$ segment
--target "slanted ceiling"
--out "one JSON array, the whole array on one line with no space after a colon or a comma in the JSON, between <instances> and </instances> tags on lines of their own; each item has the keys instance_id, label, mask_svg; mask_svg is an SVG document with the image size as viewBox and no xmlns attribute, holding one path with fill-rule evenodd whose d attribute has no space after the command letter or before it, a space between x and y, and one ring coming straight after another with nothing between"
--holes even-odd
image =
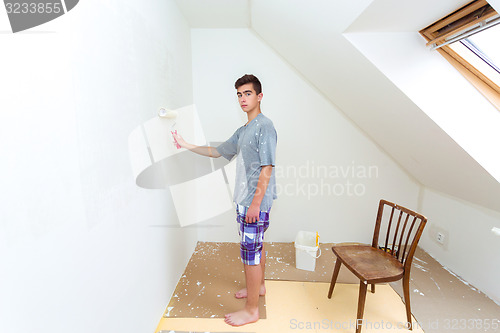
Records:
<instances>
[{"instance_id":1,"label":"slanted ceiling","mask_svg":"<svg viewBox=\"0 0 500 333\"><path fill-rule=\"evenodd\" d=\"M411 175L425 186L488 208L500 211L500 183L493 177L428 116L357 49L343 36L347 29L351 32L417 31L470 1L444 0L399 1L387 0L334 1L326 0L306 1L302 0L177 0L176 2L192 28L249 28L297 70L312 85L341 110ZM471 86L471 94L477 93Z\"/></svg>"}]
</instances>

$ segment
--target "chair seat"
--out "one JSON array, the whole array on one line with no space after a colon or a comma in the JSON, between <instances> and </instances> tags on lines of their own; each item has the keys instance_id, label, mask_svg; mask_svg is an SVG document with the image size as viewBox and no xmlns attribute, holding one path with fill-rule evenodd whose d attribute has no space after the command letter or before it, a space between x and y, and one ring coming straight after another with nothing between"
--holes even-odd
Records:
<instances>
[{"instance_id":1,"label":"chair seat","mask_svg":"<svg viewBox=\"0 0 500 333\"><path fill-rule=\"evenodd\" d=\"M340 259L358 278L369 283L374 283L395 281L401 279L404 273L404 267L397 259L388 253L382 250L374 248L369 245L338 245L331 248L336 255L338 260Z\"/></svg>"}]
</instances>

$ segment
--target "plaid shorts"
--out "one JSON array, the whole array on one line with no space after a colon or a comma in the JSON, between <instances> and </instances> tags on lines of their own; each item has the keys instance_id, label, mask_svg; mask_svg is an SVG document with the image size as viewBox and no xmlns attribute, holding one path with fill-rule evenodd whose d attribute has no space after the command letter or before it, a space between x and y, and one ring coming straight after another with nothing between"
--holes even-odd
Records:
<instances>
[{"instance_id":1,"label":"plaid shorts","mask_svg":"<svg viewBox=\"0 0 500 333\"><path fill-rule=\"evenodd\" d=\"M236 209L237 219L239 230L238 228L240 239L240 253L242 262L247 265L258 265L260 262L263 244L264 233L269 226L269 214L270 210L266 212L261 211L259 215L259 221L252 223L245 222L246 215L248 210L248 207L237 205Z\"/></svg>"}]
</instances>

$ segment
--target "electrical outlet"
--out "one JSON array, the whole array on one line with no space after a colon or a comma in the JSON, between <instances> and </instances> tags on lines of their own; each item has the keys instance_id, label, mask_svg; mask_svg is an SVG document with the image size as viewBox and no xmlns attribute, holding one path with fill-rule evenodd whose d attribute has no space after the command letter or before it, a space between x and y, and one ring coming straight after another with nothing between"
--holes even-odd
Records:
<instances>
[{"instance_id":1,"label":"electrical outlet","mask_svg":"<svg viewBox=\"0 0 500 333\"><path fill-rule=\"evenodd\" d=\"M439 232L438 232L436 236L436 239L438 243L443 244L444 244L445 237L443 233Z\"/></svg>"}]
</instances>

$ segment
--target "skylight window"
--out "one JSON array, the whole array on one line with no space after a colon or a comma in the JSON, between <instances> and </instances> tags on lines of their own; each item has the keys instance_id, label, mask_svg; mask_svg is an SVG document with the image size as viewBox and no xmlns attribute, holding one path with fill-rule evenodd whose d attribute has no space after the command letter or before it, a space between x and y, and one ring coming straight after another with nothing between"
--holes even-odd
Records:
<instances>
[{"instance_id":1,"label":"skylight window","mask_svg":"<svg viewBox=\"0 0 500 333\"><path fill-rule=\"evenodd\" d=\"M421 35L427 40L427 44L432 50L436 50L444 57L492 103L500 111L500 43L500 16L486 0L475 0L420 31Z\"/></svg>"}]
</instances>

